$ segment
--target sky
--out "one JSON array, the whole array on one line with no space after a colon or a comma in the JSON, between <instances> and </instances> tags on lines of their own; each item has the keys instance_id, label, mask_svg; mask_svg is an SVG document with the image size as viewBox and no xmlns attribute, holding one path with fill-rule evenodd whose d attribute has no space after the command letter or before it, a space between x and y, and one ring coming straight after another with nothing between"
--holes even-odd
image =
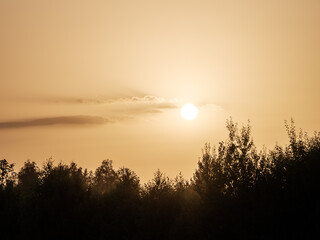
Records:
<instances>
[{"instance_id":1,"label":"sky","mask_svg":"<svg viewBox=\"0 0 320 240\"><path fill-rule=\"evenodd\" d=\"M231 116L240 126L250 120L254 140L257 146L271 148L277 143L284 146L287 142L284 121L293 118L297 126L310 133L320 129L320 78L320 1L316 0L209 0L172 0L168 1L142 0L0 0L0 158L16 163L17 171L28 158L40 165L48 158L67 163L73 161L85 168L94 169L105 159L112 159L116 168L125 166L135 171L143 183L151 178L158 168L172 178L181 171L186 178L190 178L195 169L203 147L207 141L215 145L227 138L226 121ZM184 120L180 115L180 108L186 103L194 103L199 109L198 117L190 121Z\"/></svg>"}]
</instances>

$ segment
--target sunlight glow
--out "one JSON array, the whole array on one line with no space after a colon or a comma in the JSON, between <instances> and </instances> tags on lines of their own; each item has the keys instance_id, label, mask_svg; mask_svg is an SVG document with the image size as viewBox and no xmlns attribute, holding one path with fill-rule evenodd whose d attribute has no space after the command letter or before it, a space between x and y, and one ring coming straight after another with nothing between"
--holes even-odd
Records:
<instances>
[{"instance_id":1,"label":"sunlight glow","mask_svg":"<svg viewBox=\"0 0 320 240\"><path fill-rule=\"evenodd\" d=\"M191 104L187 104L183 105L183 106L180 111L182 117L187 120L192 120L197 117L198 111L197 107L195 105Z\"/></svg>"}]
</instances>

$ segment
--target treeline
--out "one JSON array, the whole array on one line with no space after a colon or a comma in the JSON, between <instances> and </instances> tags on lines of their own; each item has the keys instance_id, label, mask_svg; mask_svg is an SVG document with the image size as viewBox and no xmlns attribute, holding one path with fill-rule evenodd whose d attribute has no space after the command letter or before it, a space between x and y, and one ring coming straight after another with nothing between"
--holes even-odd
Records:
<instances>
[{"instance_id":1,"label":"treeline","mask_svg":"<svg viewBox=\"0 0 320 240\"><path fill-rule=\"evenodd\" d=\"M170 179L160 171L156 171L152 180L145 184L140 184L139 177L131 170L125 167L115 170L111 160L106 160L93 172L81 168L74 163L68 165L61 163L54 165L51 160L46 161L40 169L35 162L27 161L17 174L14 170L14 165L4 159L0 161L0 239L183 239L309 239L319 237L320 223L320 133L316 132L312 137L308 137L304 132L296 132L293 121L286 125L289 141L286 147L277 146L272 150L257 151L251 136L251 128L249 124L240 128L230 119L226 124L229 135L227 140L219 143L216 148L206 144L193 177L186 181L180 173L175 179Z\"/></svg>"}]
</instances>

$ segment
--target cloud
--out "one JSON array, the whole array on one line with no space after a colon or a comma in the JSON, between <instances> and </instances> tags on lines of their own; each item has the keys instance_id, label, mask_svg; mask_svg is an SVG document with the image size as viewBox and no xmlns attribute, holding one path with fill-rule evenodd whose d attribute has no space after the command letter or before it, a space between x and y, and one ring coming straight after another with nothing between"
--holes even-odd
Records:
<instances>
[{"instance_id":1,"label":"cloud","mask_svg":"<svg viewBox=\"0 0 320 240\"><path fill-rule=\"evenodd\" d=\"M178 99L167 99L163 97L156 96L150 95L146 95L142 96L121 97L115 98L68 98L52 99L49 101L54 103L71 104L78 104L89 105L91 104L96 105L100 105L117 106L119 110L131 108L133 110L138 108L138 112L159 112L163 109L171 109L180 108L182 104L180 101L180 105ZM200 103L196 105L200 108L203 108L211 111L215 111L224 110L221 106L211 103Z\"/></svg>"},{"instance_id":2,"label":"cloud","mask_svg":"<svg viewBox=\"0 0 320 240\"><path fill-rule=\"evenodd\" d=\"M113 122L112 121L108 119L102 117L94 116L78 115L80 116L61 116L59 117L41 118L29 120L15 121L4 122L0 122L0 129L8 129L16 128L35 127L41 126L58 125L99 125L109 123Z\"/></svg>"},{"instance_id":3,"label":"cloud","mask_svg":"<svg viewBox=\"0 0 320 240\"><path fill-rule=\"evenodd\" d=\"M177 100L175 99L171 99L169 100L162 97L154 96L150 95L147 95L143 96L122 97L116 98L68 98L50 99L49 101L54 103L75 104L149 104L158 105L162 107L163 108L168 107L172 108L175 104Z\"/></svg>"},{"instance_id":4,"label":"cloud","mask_svg":"<svg viewBox=\"0 0 320 240\"><path fill-rule=\"evenodd\" d=\"M86 106L89 105L95 105L107 108L110 115L111 114L116 113L125 116L132 115L130 116L152 113L159 113L167 109L175 109L179 107L177 103L177 99L168 99L161 97L149 95L145 95L143 96L120 97L116 98L57 98L49 99L49 102L53 103L64 104L74 104Z\"/></svg>"}]
</instances>

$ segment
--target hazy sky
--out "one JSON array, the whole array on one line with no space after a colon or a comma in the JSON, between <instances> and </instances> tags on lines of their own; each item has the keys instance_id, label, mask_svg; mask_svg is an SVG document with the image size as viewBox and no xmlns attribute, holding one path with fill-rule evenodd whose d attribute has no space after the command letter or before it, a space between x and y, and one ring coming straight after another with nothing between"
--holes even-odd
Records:
<instances>
[{"instance_id":1,"label":"hazy sky","mask_svg":"<svg viewBox=\"0 0 320 240\"><path fill-rule=\"evenodd\" d=\"M276 142L286 144L284 120L294 118L298 126L309 132L320 129L320 44L320 0L247 0L195 1L109 0L0 0L0 157L17 164L18 169L27 158L40 163L52 156L57 162L62 160L66 163L73 161L84 167L95 168L106 158L114 160L115 167L126 166L135 171L143 181L150 179L157 167L172 177L181 171L187 178L192 175L205 142L216 144L227 137L224 121L230 116L241 124L250 119L256 144L272 148ZM187 101L199 106L199 115L195 120L187 121L181 118L179 109Z\"/></svg>"}]
</instances>

